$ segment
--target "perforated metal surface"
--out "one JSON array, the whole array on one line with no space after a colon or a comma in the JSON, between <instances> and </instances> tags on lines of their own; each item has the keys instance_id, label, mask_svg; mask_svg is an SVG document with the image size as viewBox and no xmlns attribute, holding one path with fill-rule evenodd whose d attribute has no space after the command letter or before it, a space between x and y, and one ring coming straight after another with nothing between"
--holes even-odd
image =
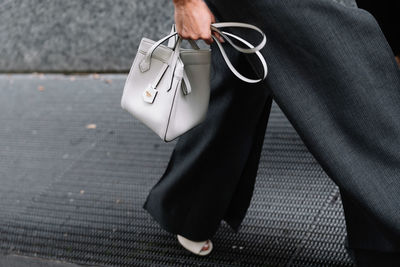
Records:
<instances>
[{"instance_id":1,"label":"perforated metal surface","mask_svg":"<svg viewBox=\"0 0 400 267\"><path fill-rule=\"evenodd\" d=\"M303 266L319 266L324 265L351 266L351 262L344 249L345 227L338 190L315 161L280 110L274 102L266 135L252 202L239 234L235 234L224 221L213 239L215 250L207 257L196 257L180 247L173 235L163 230L142 207L145 198L164 170L175 142L166 144L148 129L120 108L120 99L126 75L77 76L47 75L0 75L0 182L0 239L2 252L60 259L82 264L113 266Z\"/></svg>"}]
</instances>

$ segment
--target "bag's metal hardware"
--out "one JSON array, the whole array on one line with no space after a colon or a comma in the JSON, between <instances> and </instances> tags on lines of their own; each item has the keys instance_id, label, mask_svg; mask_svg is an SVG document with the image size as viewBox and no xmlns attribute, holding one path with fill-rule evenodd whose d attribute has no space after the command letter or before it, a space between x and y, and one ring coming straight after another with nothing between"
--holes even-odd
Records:
<instances>
[{"instance_id":1,"label":"bag's metal hardware","mask_svg":"<svg viewBox=\"0 0 400 267\"><path fill-rule=\"evenodd\" d=\"M144 91L142 95L144 101L151 104L153 103L156 96L158 92L156 89L154 89L149 83L149 86Z\"/></svg>"}]
</instances>

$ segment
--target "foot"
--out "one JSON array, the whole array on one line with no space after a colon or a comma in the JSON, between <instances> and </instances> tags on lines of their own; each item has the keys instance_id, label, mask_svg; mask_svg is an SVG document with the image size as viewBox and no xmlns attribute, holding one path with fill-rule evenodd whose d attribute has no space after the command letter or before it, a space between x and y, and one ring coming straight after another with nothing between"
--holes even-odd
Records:
<instances>
[{"instance_id":1,"label":"foot","mask_svg":"<svg viewBox=\"0 0 400 267\"><path fill-rule=\"evenodd\" d=\"M177 235L178 240L181 245L186 249L194 254L203 256L208 255L211 251L213 247L211 240L201 241L199 242L190 240L180 235Z\"/></svg>"},{"instance_id":2,"label":"foot","mask_svg":"<svg viewBox=\"0 0 400 267\"><path fill-rule=\"evenodd\" d=\"M206 243L205 243L200 251L200 252L209 250L210 247L209 242L211 241L207 240Z\"/></svg>"}]
</instances>

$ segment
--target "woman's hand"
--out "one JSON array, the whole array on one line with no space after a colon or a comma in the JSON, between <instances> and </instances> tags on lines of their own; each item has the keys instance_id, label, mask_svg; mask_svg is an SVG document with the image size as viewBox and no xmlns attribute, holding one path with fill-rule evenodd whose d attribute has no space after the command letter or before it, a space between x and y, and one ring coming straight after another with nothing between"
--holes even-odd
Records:
<instances>
[{"instance_id":1,"label":"woman's hand","mask_svg":"<svg viewBox=\"0 0 400 267\"><path fill-rule=\"evenodd\" d=\"M189 39L196 40L201 39L210 45L213 41L211 34L211 29L210 27L212 23L215 23L215 18L210 10L203 0L173 0L175 10L174 14L176 29L179 35L184 39ZM221 42L225 42L219 34L214 32L214 34Z\"/></svg>"}]
</instances>

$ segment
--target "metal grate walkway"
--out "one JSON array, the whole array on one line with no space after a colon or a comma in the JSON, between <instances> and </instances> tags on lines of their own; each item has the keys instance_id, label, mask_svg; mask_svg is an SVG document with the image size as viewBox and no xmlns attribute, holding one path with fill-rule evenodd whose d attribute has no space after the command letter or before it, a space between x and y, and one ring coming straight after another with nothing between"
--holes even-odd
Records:
<instances>
[{"instance_id":1,"label":"metal grate walkway","mask_svg":"<svg viewBox=\"0 0 400 267\"><path fill-rule=\"evenodd\" d=\"M0 215L0 251L4 254L16 254L68 261L77 264L109 266L319 266L323 265L352 266L344 248L345 226L338 190L315 161L283 114L274 102L266 135L253 199L240 232L235 235L224 221L213 240L215 250L207 257L198 257L181 248L173 235L161 229L158 225L142 207L145 198L164 170L175 142L165 144L154 134L120 107L120 100L126 75L110 75L66 76L60 75L23 74L17 75L0 75Z\"/></svg>"}]
</instances>

